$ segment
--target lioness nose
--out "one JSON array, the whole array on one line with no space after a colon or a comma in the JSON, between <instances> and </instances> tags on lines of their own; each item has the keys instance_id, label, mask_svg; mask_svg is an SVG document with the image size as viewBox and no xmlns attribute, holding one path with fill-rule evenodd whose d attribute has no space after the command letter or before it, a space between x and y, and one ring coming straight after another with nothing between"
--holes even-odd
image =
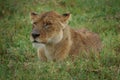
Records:
<instances>
[{"instance_id":1,"label":"lioness nose","mask_svg":"<svg viewBox=\"0 0 120 80\"><path fill-rule=\"evenodd\" d=\"M38 33L32 33L32 37L35 38L39 37L41 35Z\"/></svg>"}]
</instances>

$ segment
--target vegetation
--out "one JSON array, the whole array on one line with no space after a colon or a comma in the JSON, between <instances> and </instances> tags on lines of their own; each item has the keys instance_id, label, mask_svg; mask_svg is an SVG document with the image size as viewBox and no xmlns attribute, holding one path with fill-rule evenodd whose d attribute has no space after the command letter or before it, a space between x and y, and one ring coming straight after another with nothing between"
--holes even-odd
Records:
<instances>
[{"instance_id":1,"label":"vegetation","mask_svg":"<svg viewBox=\"0 0 120 80\"><path fill-rule=\"evenodd\" d=\"M120 0L67 0L0 0L0 80L120 80ZM72 14L72 19L69 24L73 28L87 28L90 30L99 34L101 38L103 44L103 48L100 54L102 58L98 59L94 58L96 57L90 58L78 57L74 62L70 59L66 59L65 61L60 63L48 62L40 62L38 58L37 57L36 50L33 48L31 43L29 39L31 28L32 27L29 15L30 12L35 11L39 13L46 11L51 11L49 10L54 10L62 14L62 13L69 12Z\"/></svg>"}]
</instances>

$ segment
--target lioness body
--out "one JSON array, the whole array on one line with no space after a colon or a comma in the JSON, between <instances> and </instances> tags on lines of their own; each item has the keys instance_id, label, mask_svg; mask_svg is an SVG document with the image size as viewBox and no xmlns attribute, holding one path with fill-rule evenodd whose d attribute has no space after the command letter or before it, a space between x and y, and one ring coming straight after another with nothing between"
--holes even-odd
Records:
<instances>
[{"instance_id":1,"label":"lioness body","mask_svg":"<svg viewBox=\"0 0 120 80\"><path fill-rule=\"evenodd\" d=\"M98 35L95 33L89 31L85 29L75 30L69 27L67 23L70 16L70 14L66 14L60 15L57 13L53 11L49 11L51 12L47 12L40 15L33 13L31 13L31 17L32 21L33 21L33 27L34 25L32 32L31 41L32 41L34 46L36 46L38 50L38 54L39 58L43 61L50 61L48 60L57 61L63 60L68 56L75 56L79 53L86 52L84 53L90 54L91 51L98 55L99 57L99 54L98 54L101 48L101 42ZM35 34L39 34L36 38ZM36 24L34 24L34 23L38 23Z\"/></svg>"}]
</instances>

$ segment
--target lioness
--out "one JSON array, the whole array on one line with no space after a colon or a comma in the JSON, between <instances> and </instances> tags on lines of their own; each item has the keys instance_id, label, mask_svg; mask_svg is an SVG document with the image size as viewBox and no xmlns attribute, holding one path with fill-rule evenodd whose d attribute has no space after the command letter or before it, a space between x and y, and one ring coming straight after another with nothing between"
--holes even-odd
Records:
<instances>
[{"instance_id":1,"label":"lioness","mask_svg":"<svg viewBox=\"0 0 120 80\"><path fill-rule=\"evenodd\" d=\"M78 54L79 53L86 52L84 53L90 54L91 52L91 51L98 55L99 57L99 54L98 54L101 48L101 42L99 36L95 33L89 31L85 29L75 30L71 28L68 26L68 22L71 15L70 13L66 13L61 15L54 11L48 11L50 12L46 12L39 14L32 12L30 16L31 16L32 24L33 27L32 28L31 36L30 38L33 44L33 46L37 47L38 53L38 57L43 61L59 61L63 60L68 56L74 56Z\"/></svg>"}]
</instances>

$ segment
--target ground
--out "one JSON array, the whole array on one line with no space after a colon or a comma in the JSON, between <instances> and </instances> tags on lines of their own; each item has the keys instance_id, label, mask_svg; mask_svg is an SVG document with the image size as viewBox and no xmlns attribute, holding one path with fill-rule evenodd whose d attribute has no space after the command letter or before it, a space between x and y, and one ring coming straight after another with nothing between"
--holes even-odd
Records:
<instances>
[{"instance_id":1,"label":"ground","mask_svg":"<svg viewBox=\"0 0 120 80\"><path fill-rule=\"evenodd\" d=\"M73 0L60 0L22 0L18 1L14 0L2 0L4 1L0 1L0 51L0 80L94 80L92 79L99 80L120 80L120 0ZM92 58L77 57L79 58L74 62L73 62L69 59L61 63L48 62L46 63L40 62L38 58L37 57L36 50L33 48L29 38L32 26L30 21L30 17L29 16L30 12L35 11L40 13L46 11L51 11L49 10L54 10L60 13L70 12L72 14L72 18L69 24L72 28L86 28L90 30L99 34L104 45L104 47L100 54L102 56L99 60L94 57Z\"/></svg>"}]
</instances>

